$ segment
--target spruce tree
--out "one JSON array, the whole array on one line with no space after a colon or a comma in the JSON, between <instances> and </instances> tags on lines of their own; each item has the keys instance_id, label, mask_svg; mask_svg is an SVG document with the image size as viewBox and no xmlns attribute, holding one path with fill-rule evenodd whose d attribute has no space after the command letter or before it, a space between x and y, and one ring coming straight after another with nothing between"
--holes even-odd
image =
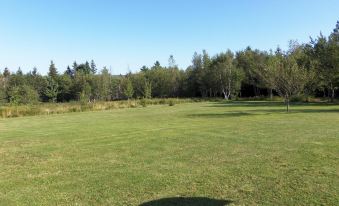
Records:
<instances>
[{"instance_id":1,"label":"spruce tree","mask_svg":"<svg viewBox=\"0 0 339 206\"><path fill-rule=\"evenodd\" d=\"M8 68L6 67L4 70L3 74L5 78L9 77L10 76L10 72Z\"/></svg>"},{"instance_id":2,"label":"spruce tree","mask_svg":"<svg viewBox=\"0 0 339 206\"><path fill-rule=\"evenodd\" d=\"M76 71L78 66L77 62L75 61L74 60L72 67L73 67L73 71Z\"/></svg>"},{"instance_id":3,"label":"spruce tree","mask_svg":"<svg viewBox=\"0 0 339 206\"><path fill-rule=\"evenodd\" d=\"M91 72L91 68L88 61L86 61L84 71L86 74L90 74Z\"/></svg>"},{"instance_id":4,"label":"spruce tree","mask_svg":"<svg viewBox=\"0 0 339 206\"><path fill-rule=\"evenodd\" d=\"M37 69L35 66L32 71L32 75L35 76L39 75L38 74Z\"/></svg>"},{"instance_id":5,"label":"spruce tree","mask_svg":"<svg viewBox=\"0 0 339 206\"><path fill-rule=\"evenodd\" d=\"M91 60L91 65L90 66L92 74L96 74L97 70L96 65L94 61L95 60Z\"/></svg>"},{"instance_id":6,"label":"spruce tree","mask_svg":"<svg viewBox=\"0 0 339 206\"><path fill-rule=\"evenodd\" d=\"M48 76L52 78L54 80L56 80L58 75L57 68L56 68L54 63L52 60L51 63L49 67L49 69Z\"/></svg>"},{"instance_id":7,"label":"spruce tree","mask_svg":"<svg viewBox=\"0 0 339 206\"><path fill-rule=\"evenodd\" d=\"M16 75L21 76L23 75L23 73L21 69L21 67L19 67L16 73Z\"/></svg>"},{"instance_id":8,"label":"spruce tree","mask_svg":"<svg viewBox=\"0 0 339 206\"><path fill-rule=\"evenodd\" d=\"M73 78L74 76L74 70L72 70L68 65L67 68L65 72L66 76L67 74L68 76Z\"/></svg>"}]
</instances>

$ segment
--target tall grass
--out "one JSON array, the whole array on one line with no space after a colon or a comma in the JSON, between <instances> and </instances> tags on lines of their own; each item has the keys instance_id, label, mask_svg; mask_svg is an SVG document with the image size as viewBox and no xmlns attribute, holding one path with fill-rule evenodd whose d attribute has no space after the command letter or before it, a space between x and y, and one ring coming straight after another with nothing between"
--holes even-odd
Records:
<instances>
[{"instance_id":1,"label":"tall grass","mask_svg":"<svg viewBox=\"0 0 339 206\"><path fill-rule=\"evenodd\" d=\"M193 102L203 101L199 99L187 99L170 98L166 99L147 99L127 100L103 102L79 103L81 102L59 103L43 103L32 105L26 105L12 106L10 105L0 106L0 118L9 118L26 116L45 115L57 114L75 112L94 111L109 110L113 109L126 108L145 107L149 105L170 105Z\"/></svg>"},{"instance_id":2,"label":"tall grass","mask_svg":"<svg viewBox=\"0 0 339 206\"><path fill-rule=\"evenodd\" d=\"M57 114L75 112L94 111L109 110L123 108L148 107L146 106L151 105L166 105L173 106L177 104L207 101L212 102L227 101L220 98L187 98L183 99L179 98L157 98L153 99L144 99L126 100L112 101L106 102L102 101L87 103L76 102L62 103L42 103L31 105L17 105L19 106L8 105L0 106L0 118L8 118L28 116ZM275 97L272 99L265 97L254 97L250 98L237 98L233 100L240 101L283 101L283 99L279 97ZM296 98L291 101L300 102L324 102L327 100L316 98L312 98L307 101L301 98Z\"/></svg>"}]
</instances>

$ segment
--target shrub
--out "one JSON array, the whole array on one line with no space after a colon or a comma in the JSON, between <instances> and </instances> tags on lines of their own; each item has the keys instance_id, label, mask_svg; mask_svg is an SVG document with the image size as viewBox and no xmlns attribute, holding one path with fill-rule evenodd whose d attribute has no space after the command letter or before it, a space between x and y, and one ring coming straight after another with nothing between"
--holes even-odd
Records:
<instances>
[{"instance_id":1,"label":"shrub","mask_svg":"<svg viewBox=\"0 0 339 206\"><path fill-rule=\"evenodd\" d=\"M31 87L27 85L23 85L21 86L15 86L11 88L10 89L8 93L10 101L10 102L12 105L25 104L30 104L37 103L39 98L39 96L36 90L35 90Z\"/></svg>"},{"instance_id":2,"label":"shrub","mask_svg":"<svg viewBox=\"0 0 339 206\"><path fill-rule=\"evenodd\" d=\"M174 106L175 105L175 101L172 99L170 99L169 102L169 106Z\"/></svg>"},{"instance_id":3,"label":"shrub","mask_svg":"<svg viewBox=\"0 0 339 206\"><path fill-rule=\"evenodd\" d=\"M299 95L291 97L290 101L293 102L303 102L305 99L302 95Z\"/></svg>"},{"instance_id":4,"label":"shrub","mask_svg":"<svg viewBox=\"0 0 339 206\"><path fill-rule=\"evenodd\" d=\"M147 107L148 102L146 101L148 100L144 98L140 100L140 105L143 107Z\"/></svg>"}]
</instances>

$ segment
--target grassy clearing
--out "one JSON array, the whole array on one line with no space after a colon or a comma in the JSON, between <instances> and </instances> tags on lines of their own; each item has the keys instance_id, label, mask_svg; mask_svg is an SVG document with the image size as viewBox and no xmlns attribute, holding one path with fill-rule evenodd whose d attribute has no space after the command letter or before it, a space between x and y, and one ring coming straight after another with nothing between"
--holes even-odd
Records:
<instances>
[{"instance_id":1,"label":"grassy clearing","mask_svg":"<svg viewBox=\"0 0 339 206\"><path fill-rule=\"evenodd\" d=\"M339 201L339 149L339 106L317 104L293 105L291 114L286 114L283 104L262 102L213 103L204 102L181 104L173 106L158 105L149 107L93 112L73 113L45 116L37 116L7 119L0 119L0 204L6 205L165 205L172 201L194 205L202 201L205 205L217 204L218 200L223 200L231 205L336 205Z\"/></svg>"}]
</instances>

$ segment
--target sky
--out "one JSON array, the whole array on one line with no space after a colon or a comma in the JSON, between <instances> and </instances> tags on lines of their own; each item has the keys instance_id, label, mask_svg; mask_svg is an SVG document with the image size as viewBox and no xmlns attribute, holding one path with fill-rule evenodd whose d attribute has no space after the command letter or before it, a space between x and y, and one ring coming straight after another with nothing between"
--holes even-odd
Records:
<instances>
[{"instance_id":1,"label":"sky","mask_svg":"<svg viewBox=\"0 0 339 206\"><path fill-rule=\"evenodd\" d=\"M94 60L100 70L104 65L110 68L113 74L123 74L129 71L136 71L144 65L151 66L158 60L163 65L167 65L169 56L173 55L180 68L185 68L190 65L192 57L195 51L200 52L204 49L211 55L230 49L235 52L244 49L248 46L263 50L274 49L278 46L286 50L289 40L297 40L302 43L309 42L309 36L317 37L321 31L325 35L330 35L339 17L339 0L333 0L53 0L0 0L0 72L6 67L15 72L19 66L26 73L36 66L41 74L46 74L51 60L53 60L60 73L75 61L79 63Z\"/></svg>"}]
</instances>

